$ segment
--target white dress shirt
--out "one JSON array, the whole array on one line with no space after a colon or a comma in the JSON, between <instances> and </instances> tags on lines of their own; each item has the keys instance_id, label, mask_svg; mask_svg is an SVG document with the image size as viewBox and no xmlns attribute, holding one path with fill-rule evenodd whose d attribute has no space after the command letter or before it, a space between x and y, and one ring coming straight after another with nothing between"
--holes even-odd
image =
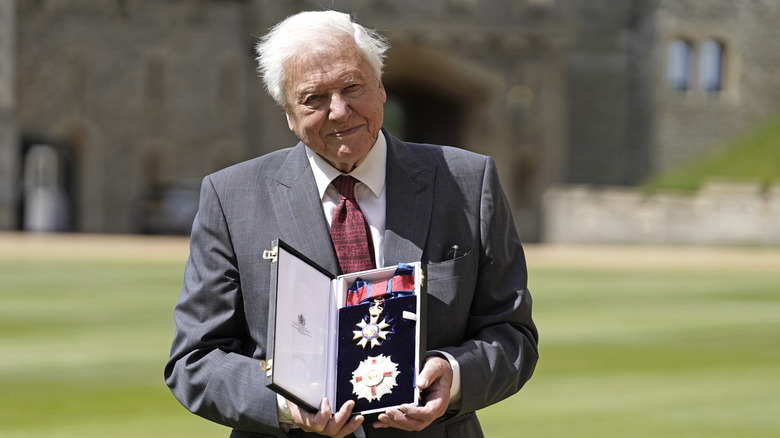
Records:
<instances>
[{"instance_id":1,"label":"white dress shirt","mask_svg":"<svg viewBox=\"0 0 780 438\"><path fill-rule=\"evenodd\" d=\"M363 161L348 174L357 180L354 191L357 202L370 228L377 268L384 267L383 250L383 238L385 230L386 206L386 195L385 184L387 144L384 136L380 132L375 143ZM307 146L306 152L312 168L323 207L324 214L329 226L340 199L339 193L330 182L343 173L333 167L324 159Z\"/></svg>"}]
</instances>

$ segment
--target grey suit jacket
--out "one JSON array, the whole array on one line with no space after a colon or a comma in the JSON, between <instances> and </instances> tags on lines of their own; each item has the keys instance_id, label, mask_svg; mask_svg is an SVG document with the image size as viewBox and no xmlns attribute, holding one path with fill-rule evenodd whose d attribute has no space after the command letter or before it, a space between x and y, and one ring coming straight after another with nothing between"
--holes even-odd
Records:
<instances>
[{"instance_id":1,"label":"grey suit jacket","mask_svg":"<svg viewBox=\"0 0 780 438\"><path fill-rule=\"evenodd\" d=\"M378 436L473 437L482 435L475 411L515 394L531 376L537 361L537 332L532 319L524 254L492 159L456 148L405 143L383 131L388 141L386 184L387 208L384 254L386 266L419 260L427 264L427 345L430 350L446 351L458 361L462 374L461 405L418 434L374 429L367 423L357 435ZM266 388L266 378L258 363L266 357L267 321L271 265L261 256L275 238L282 239L321 266L336 274L337 262L313 175L302 143L234 166L205 177L202 185L199 210L195 218L182 291L174 313L177 328L165 374L167 384L180 402L192 412L233 428L233 437L286 436L278 427L276 394ZM449 252L456 243L464 254L453 259Z\"/></svg>"}]
</instances>

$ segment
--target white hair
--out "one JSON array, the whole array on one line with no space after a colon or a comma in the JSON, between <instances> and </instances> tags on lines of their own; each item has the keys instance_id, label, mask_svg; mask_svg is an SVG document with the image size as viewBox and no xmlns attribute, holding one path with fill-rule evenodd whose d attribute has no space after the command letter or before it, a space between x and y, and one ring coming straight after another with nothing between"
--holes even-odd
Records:
<instances>
[{"instance_id":1,"label":"white hair","mask_svg":"<svg viewBox=\"0 0 780 438\"><path fill-rule=\"evenodd\" d=\"M338 43L348 36L357 46L374 71L377 78L381 78L384 65L383 61L389 48L389 44L384 36L375 31L368 29L353 21L350 15L336 11L308 11L292 15L276 25L256 44L258 70L267 91L277 104L286 109L286 99L284 93L286 77L285 66L289 61L305 54L338 47Z\"/></svg>"}]
</instances>

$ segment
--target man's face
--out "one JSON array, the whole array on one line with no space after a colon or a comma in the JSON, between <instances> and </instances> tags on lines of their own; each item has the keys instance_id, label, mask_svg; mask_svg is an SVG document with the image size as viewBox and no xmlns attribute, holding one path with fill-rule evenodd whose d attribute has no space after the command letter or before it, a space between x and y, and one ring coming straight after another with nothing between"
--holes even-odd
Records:
<instances>
[{"instance_id":1,"label":"man's face","mask_svg":"<svg viewBox=\"0 0 780 438\"><path fill-rule=\"evenodd\" d=\"M314 55L305 55L287 65L287 82L284 90L288 102L286 113L289 127L302 141L336 168L344 172L349 172L365 158L375 142L383 122L383 105L386 99L386 94L382 83L354 44L350 44L343 50L332 50Z\"/></svg>"}]
</instances>

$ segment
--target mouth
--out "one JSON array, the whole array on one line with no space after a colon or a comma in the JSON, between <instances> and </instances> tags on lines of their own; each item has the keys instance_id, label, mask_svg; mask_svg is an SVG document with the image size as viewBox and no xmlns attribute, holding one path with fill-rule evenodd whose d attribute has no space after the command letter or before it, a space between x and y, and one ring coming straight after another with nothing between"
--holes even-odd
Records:
<instances>
[{"instance_id":1,"label":"mouth","mask_svg":"<svg viewBox=\"0 0 780 438\"><path fill-rule=\"evenodd\" d=\"M333 137L340 138L348 136L358 131L361 127L360 125L354 127L336 131L330 134L329 135Z\"/></svg>"}]
</instances>

